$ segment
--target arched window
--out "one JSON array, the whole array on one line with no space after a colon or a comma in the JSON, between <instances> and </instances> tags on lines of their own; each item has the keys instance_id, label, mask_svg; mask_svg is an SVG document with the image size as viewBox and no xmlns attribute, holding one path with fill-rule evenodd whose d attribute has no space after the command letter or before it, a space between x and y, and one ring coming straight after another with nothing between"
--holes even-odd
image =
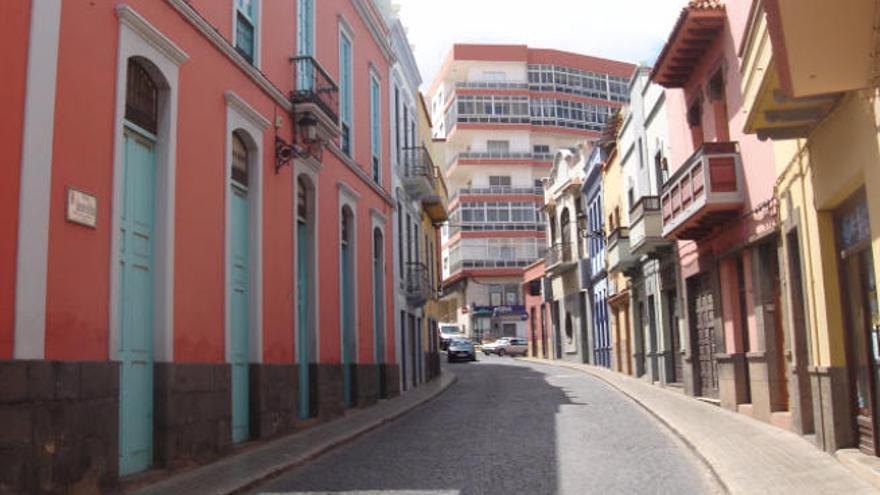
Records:
<instances>
[{"instance_id":1,"label":"arched window","mask_svg":"<svg viewBox=\"0 0 880 495\"><path fill-rule=\"evenodd\" d=\"M238 133L233 133L232 140L232 180L245 187L248 185L248 170L249 152L243 140Z\"/></svg>"},{"instance_id":2,"label":"arched window","mask_svg":"<svg viewBox=\"0 0 880 495\"><path fill-rule=\"evenodd\" d=\"M125 119L151 133L157 134L158 128L158 90L157 86L143 65L134 59L129 59L127 69L127 79L125 113Z\"/></svg>"}]
</instances>

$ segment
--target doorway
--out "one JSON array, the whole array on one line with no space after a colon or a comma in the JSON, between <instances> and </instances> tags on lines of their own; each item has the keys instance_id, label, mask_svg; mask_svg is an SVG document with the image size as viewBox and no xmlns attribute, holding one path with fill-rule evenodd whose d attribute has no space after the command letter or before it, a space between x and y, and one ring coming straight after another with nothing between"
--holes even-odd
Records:
<instances>
[{"instance_id":1,"label":"doorway","mask_svg":"<svg viewBox=\"0 0 880 495\"><path fill-rule=\"evenodd\" d=\"M716 399L719 397L717 362L716 357L715 303L709 274L703 274L688 279L688 299L690 315L691 336L694 350L694 361L697 367L697 385L695 389L698 396Z\"/></svg>"},{"instance_id":2,"label":"doorway","mask_svg":"<svg viewBox=\"0 0 880 495\"><path fill-rule=\"evenodd\" d=\"M846 201L835 213L835 224L838 228L838 250L841 254L841 284L848 357L847 361L852 391L854 421L860 450L876 457L878 453L878 437L877 418L880 378L880 313L878 309L877 288L874 263L871 247L867 200L864 189Z\"/></svg>"}]
</instances>

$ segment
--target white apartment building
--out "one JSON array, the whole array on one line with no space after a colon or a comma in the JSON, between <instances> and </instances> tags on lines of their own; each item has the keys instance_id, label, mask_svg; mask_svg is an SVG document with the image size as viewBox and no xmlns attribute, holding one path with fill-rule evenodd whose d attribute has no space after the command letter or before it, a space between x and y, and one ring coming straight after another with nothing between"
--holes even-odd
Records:
<instances>
[{"instance_id":1,"label":"white apartment building","mask_svg":"<svg viewBox=\"0 0 880 495\"><path fill-rule=\"evenodd\" d=\"M544 255L547 244L544 219L539 210L545 201L542 180L550 173L555 150L597 138L606 120L627 98L627 81L634 67L628 64L554 50L534 49L521 45L455 45L432 85L429 94L435 138L446 139L446 163L441 164L450 192L449 221L442 233L442 262L447 320L459 322L473 339L490 340L500 336L525 336L527 316L523 304L522 269Z\"/></svg>"}]
</instances>

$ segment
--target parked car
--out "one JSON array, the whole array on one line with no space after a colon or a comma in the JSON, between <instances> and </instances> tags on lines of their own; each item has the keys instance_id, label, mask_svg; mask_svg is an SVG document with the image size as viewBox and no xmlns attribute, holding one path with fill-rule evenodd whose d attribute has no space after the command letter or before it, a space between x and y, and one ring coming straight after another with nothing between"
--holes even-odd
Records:
<instances>
[{"instance_id":1,"label":"parked car","mask_svg":"<svg viewBox=\"0 0 880 495\"><path fill-rule=\"evenodd\" d=\"M499 348L508 344L508 338L500 338L491 343L483 344L481 347L482 351L485 355L496 354Z\"/></svg>"},{"instance_id":2,"label":"parked car","mask_svg":"<svg viewBox=\"0 0 880 495\"><path fill-rule=\"evenodd\" d=\"M440 337L440 346L441 350L447 350L449 345L452 340L465 338L465 336L460 325L454 324L442 323L439 325Z\"/></svg>"},{"instance_id":3,"label":"parked car","mask_svg":"<svg viewBox=\"0 0 880 495\"><path fill-rule=\"evenodd\" d=\"M447 362L460 361L476 361L476 352L473 343L469 340L460 338L451 341L448 346L447 355Z\"/></svg>"},{"instance_id":4,"label":"parked car","mask_svg":"<svg viewBox=\"0 0 880 495\"><path fill-rule=\"evenodd\" d=\"M506 342L495 347L495 353L500 356L508 355L513 356L525 356L528 352L528 340L521 338L511 338L507 339L502 339Z\"/></svg>"}]
</instances>

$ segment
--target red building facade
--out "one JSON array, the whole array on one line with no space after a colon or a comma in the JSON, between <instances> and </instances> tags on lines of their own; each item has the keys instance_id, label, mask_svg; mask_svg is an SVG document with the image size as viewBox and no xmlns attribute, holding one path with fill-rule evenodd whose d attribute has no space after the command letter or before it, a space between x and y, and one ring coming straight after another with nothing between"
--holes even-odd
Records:
<instances>
[{"instance_id":1,"label":"red building facade","mask_svg":"<svg viewBox=\"0 0 880 495\"><path fill-rule=\"evenodd\" d=\"M385 104L390 58L383 16L371 1L133 0L127 3L104 0L83 5L42 0L26 0L0 5L0 17L10 22L1 35L9 68L0 98L6 110L0 118L0 141L8 153L0 178L7 185L0 225L0 410L3 428L18 432L0 457L0 485L22 491L56 490L96 472L103 488L115 485L119 477L153 467L166 468L207 460L229 451L233 442L279 435L314 417L329 418L399 391L392 323L375 329L373 293L375 238L383 240L385 265L391 264L389 133L386 118L373 127L372 113ZM348 107L349 144L343 145L338 125L341 104ZM381 105L371 100L370 71L379 82ZM380 168L373 170L371 141L380 143ZM130 413L145 416L130 429L124 423ZM46 453L41 442L58 441L58 452ZM386 295L385 314L392 314L391 297ZM51 469L37 475L36 462ZM380 284L391 295L391 279ZM139 438L120 438L132 430Z\"/></svg>"}]
</instances>

